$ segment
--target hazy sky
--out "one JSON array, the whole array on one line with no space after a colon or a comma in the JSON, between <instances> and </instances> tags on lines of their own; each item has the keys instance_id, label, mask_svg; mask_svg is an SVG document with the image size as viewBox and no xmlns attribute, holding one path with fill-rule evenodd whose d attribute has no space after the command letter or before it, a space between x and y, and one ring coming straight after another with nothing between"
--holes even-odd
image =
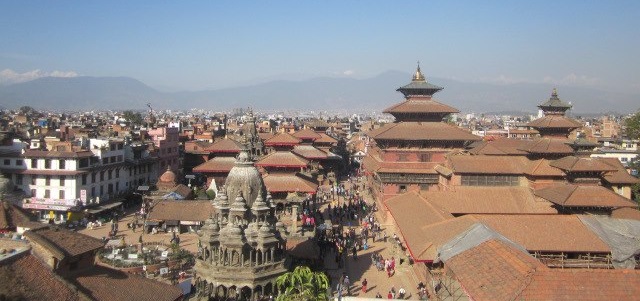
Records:
<instances>
[{"instance_id":1,"label":"hazy sky","mask_svg":"<svg viewBox=\"0 0 640 301\"><path fill-rule=\"evenodd\" d=\"M388 70L412 72L418 59L426 76L499 83L528 82L551 82L559 84L582 85L640 93L640 1L294 1L46 1L2 0L0 4L0 81L9 82L44 76L131 76L155 87L167 89L204 89L249 84L270 79L288 79L331 76L371 77Z\"/></svg>"}]
</instances>

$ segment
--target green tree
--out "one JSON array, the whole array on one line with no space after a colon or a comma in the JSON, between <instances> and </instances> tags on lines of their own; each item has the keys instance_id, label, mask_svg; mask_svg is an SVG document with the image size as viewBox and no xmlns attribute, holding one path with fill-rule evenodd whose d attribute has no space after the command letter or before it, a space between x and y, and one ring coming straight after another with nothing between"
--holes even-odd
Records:
<instances>
[{"instance_id":1,"label":"green tree","mask_svg":"<svg viewBox=\"0 0 640 301\"><path fill-rule=\"evenodd\" d=\"M324 301L329 300L328 290L329 288L329 282L328 278L324 273L311 271L310 267L302 266L297 266L293 272L288 272L280 276L276 280L276 285L279 290L279 294L276 300L279 301L310 301L308 300Z\"/></svg>"},{"instance_id":2,"label":"green tree","mask_svg":"<svg viewBox=\"0 0 640 301\"><path fill-rule=\"evenodd\" d=\"M625 120L626 134L627 137L631 139L639 139L640 137L640 110L633 115Z\"/></svg>"},{"instance_id":3,"label":"green tree","mask_svg":"<svg viewBox=\"0 0 640 301\"><path fill-rule=\"evenodd\" d=\"M139 112L135 113L132 111L128 110L123 112L123 118L129 122L133 125L142 125L143 123L143 118L141 114Z\"/></svg>"}]
</instances>

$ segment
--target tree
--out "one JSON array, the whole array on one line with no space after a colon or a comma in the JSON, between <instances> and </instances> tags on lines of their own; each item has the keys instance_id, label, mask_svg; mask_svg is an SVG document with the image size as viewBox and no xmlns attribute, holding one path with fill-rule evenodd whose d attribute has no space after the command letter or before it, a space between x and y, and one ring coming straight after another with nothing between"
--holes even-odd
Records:
<instances>
[{"instance_id":1,"label":"tree","mask_svg":"<svg viewBox=\"0 0 640 301\"><path fill-rule=\"evenodd\" d=\"M276 285L280 292L276 300L279 301L306 301L310 300L323 301L329 300L328 290L329 288L329 282L328 278L324 273L311 271L310 267L302 266L297 266L293 272L288 272L280 276L276 280Z\"/></svg>"},{"instance_id":2,"label":"tree","mask_svg":"<svg viewBox=\"0 0 640 301\"><path fill-rule=\"evenodd\" d=\"M138 112L139 113L135 113L132 111L124 111L123 114L123 118L129 122L133 125L142 125L143 123L143 119L142 115Z\"/></svg>"},{"instance_id":3,"label":"tree","mask_svg":"<svg viewBox=\"0 0 640 301\"><path fill-rule=\"evenodd\" d=\"M639 139L640 137L640 111L636 112L636 113L625 120L626 134L627 137L631 139Z\"/></svg>"}]
</instances>

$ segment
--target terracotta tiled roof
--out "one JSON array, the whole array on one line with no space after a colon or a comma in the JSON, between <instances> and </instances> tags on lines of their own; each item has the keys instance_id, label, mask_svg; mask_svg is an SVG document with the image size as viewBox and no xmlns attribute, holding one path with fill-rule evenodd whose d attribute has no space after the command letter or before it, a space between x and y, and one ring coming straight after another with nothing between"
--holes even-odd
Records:
<instances>
[{"instance_id":1,"label":"terracotta tiled roof","mask_svg":"<svg viewBox=\"0 0 640 301\"><path fill-rule=\"evenodd\" d=\"M366 156L363 160L363 164L364 168L370 172L389 173L396 173L419 174L439 174L435 169L438 163L430 162L381 162L374 156Z\"/></svg>"},{"instance_id":2,"label":"terracotta tiled roof","mask_svg":"<svg viewBox=\"0 0 640 301\"><path fill-rule=\"evenodd\" d=\"M75 276L72 281L78 284L81 291L90 296L96 300L107 301L123 301L127 300L134 301L174 301L181 300L182 296L182 290L176 286L167 284L140 276L130 274L100 266L96 266Z\"/></svg>"},{"instance_id":3,"label":"terracotta tiled roof","mask_svg":"<svg viewBox=\"0 0 640 301\"><path fill-rule=\"evenodd\" d=\"M640 300L640 271L636 270L576 269L550 269L529 255L500 240L494 239L484 242L449 259L445 262L445 266L449 269L471 299L480 301L487 300L626 300Z\"/></svg>"},{"instance_id":4,"label":"terracotta tiled roof","mask_svg":"<svg viewBox=\"0 0 640 301\"><path fill-rule=\"evenodd\" d=\"M331 125L324 120L320 119L313 119L315 120L310 120L310 121L306 123L306 126L313 128L324 127L330 127Z\"/></svg>"},{"instance_id":5,"label":"terracotta tiled roof","mask_svg":"<svg viewBox=\"0 0 640 301\"><path fill-rule=\"evenodd\" d=\"M276 135L270 132L263 133L265 132L262 132L258 133L259 138L263 141L270 139Z\"/></svg>"},{"instance_id":6,"label":"terracotta tiled roof","mask_svg":"<svg viewBox=\"0 0 640 301\"><path fill-rule=\"evenodd\" d=\"M303 129L295 132L294 134L293 132L293 136L300 139L310 139L315 140L321 138L320 134L312 130L307 128L308 129Z\"/></svg>"},{"instance_id":7,"label":"terracotta tiled roof","mask_svg":"<svg viewBox=\"0 0 640 301\"><path fill-rule=\"evenodd\" d=\"M564 177L565 173L558 168L552 166L549 164L553 161L545 159L541 159L537 160L531 161L525 173L525 174L529 175L538 176Z\"/></svg>"},{"instance_id":8,"label":"terracotta tiled roof","mask_svg":"<svg viewBox=\"0 0 640 301\"><path fill-rule=\"evenodd\" d=\"M394 105L384 110L383 113L388 113L392 114L397 113L457 113L460 111L452 107L439 102L435 100L430 97L413 97L409 99Z\"/></svg>"},{"instance_id":9,"label":"terracotta tiled roof","mask_svg":"<svg viewBox=\"0 0 640 301\"><path fill-rule=\"evenodd\" d=\"M37 223L36 218L21 208L13 204L6 202L0 202L0 229L12 229L17 227L36 228L47 226L45 224Z\"/></svg>"},{"instance_id":10,"label":"terracotta tiled roof","mask_svg":"<svg viewBox=\"0 0 640 301\"><path fill-rule=\"evenodd\" d=\"M320 136L322 136L318 139L314 140L314 143L330 143L332 144L337 143L337 140L334 138L328 135L323 133L319 133Z\"/></svg>"},{"instance_id":11,"label":"terracotta tiled roof","mask_svg":"<svg viewBox=\"0 0 640 301\"><path fill-rule=\"evenodd\" d=\"M100 240L80 233L74 232L55 226L50 226L34 229L24 232L24 235L33 243L35 243L44 247L61 259L68 256L72 257L102 248L105 244Z\"/></svg>"},{"instance_id":12,"label":"terracotta tiled roof","mask_svg":"<svg viewBox=\"0 0 640 301\"><path fill-rule=\"evenodd\" d=\"M405 240L411 255L417 261L434 261L438 256L438 251L442 246L462 233L478 222L476 219L469 215L445 220L425 226L415 225L406 226L402 228L402 234ZM393 218L397 221L399 218Z\"/></svg>"},{"instance_id":13,"label":"terracotta tiled roof","mask_svg":"<svg viewBox=\"0 0 640 301\"><path fill-rule=\"evenodd\" d=\"M475 218L499 233L522 246L530 252L538 251L559 252L602 253L611 253L610 247L604 242L581 221L577 215L472 215Z\"/></svg>"},{"instance_id":14,"label":"terracotta tiled roof","mask_svg":"<svg viewBox=\"0 0 640 301\"><path fill-rule=\"evenodd\" d=\"M327 153L313 146L309 145L297 145L293 148L292 152L303 157L307 159L327 159Z\"/></svg>"},{"instance_id":15,"label":"terracotta tiled roof","mask_svg":"<svg viewBox=\"0 0 640 301\"><path fill-rule=\"evenodd\" d=\"M475 147L468 152L478 155L525 155L528 153L520 149L525 148L532 141L527 140L504 138L500 138L495 140L489 141L482 141Z\"/></svg>"},{"instance_id":16,"label":"terracotta tiled roof","mask_svg":"<svg viewBox=\"0 0 640 301\"><path fill-rule=\"evenodd\" d=\"M302 141L300 139L295 137L288 133L280 133L264 141L265 146L274 146L289 145L289 146L298 144Z\"/></svg>"},{"instance_id":17,"label":"terracotta tiled roof","mask_svg":"<svg viewBox=\"0 0 640 301\"><path fill-rule=\"evenodd\" d=\"M208 151L215 153L239 153L242 147L242 145L234 140L230 139L219 139L221 140L217 140L206 149Z\"/></svg>"},{"instance_id":18,"label":"terracotta tiled roof","mask_svg":"<svg viewBox=\"0 0 640 301\"><path fill-rule=\"evenodd\" d=\"M469 141L473 141L480 140L481 138L453 125L441 122L400 122L398 123L389 123L379 128L369 132L370 137L377 140L407 140L418 141L422 140Z\"/></svg>"},{"instance_id":19,"label":"terracotta tiled roof","mask_svg":"<svg viewBox=\"0 0 640 301\"><path fill-rule=\"evenodd\" d=\"M236 158L232 157L215 157L193 168L194 173L195 172L209 173L214 172L229 172L235 165Z\"/></svg>"},{"instance_id":20,"label":"terracotta tiled roof","mask_svg":"<svg viewBox=\"0 0 640 301\"><path fill-rule=\"evenodd\" d=\"M315 193L318 187L317 184L296 175L290 175L270 174L262 178L264 183L267 190L272 193L279 192L300 192Z\"/></svg>"},{"instance_id":21,"label":"terracotta tiled roof","mask_svg":"<svg viewBox=\"0 0 640 301\"><path fill-rule=\"evenodd\" d=\"M614 168L614 171L606 173L603 178L607 182L613 184L635 184L640 183L640 179L637 178L630 175L620 161L616 158L598 158L602 162Z\"/></svg>"},{"instance_id":22,"label":"terracotta tiled roof","mask_svg":"<svg viewBox=\"0 0 640 301\"><path fill-rule=\"evenodd\" d=\"M415 226L424 226L439 222L444 220L453 218L453 215L440 208L435 206L426 200L416 192L409 192L390 198L384 202L385 206L389 209L392 215L401 229L403 228Z\"/></svg>"},{"instance_id":23,"label":"terracotta tiled roof","mask_svg":"<svg viewBox=\"0 0 640 301\"><path fill-rule=\"evenodd\" d=\"M574 153L574 150L567 144L567 140L563 139L540 138L535 140L521 146L520 150L525 151L529 153L536 154L567 154L569 155Z\"/></svg>"},{"instance_id":24,"label":"terracotta tiled roof","mask_svg":"<svg viewBox=\"0 0 640 301\"><path fill-rule=\"evenodd\" d=\"M536 199L530 189L525 187L479 187L459 186L453 191L427 191L420 193L427 201L440 208L452 214L553 214L557 212L548 201Z\"/></svg>"},{"instance_id":25,"label":"terracotta tiled roof","mask_svg":"<svg viewBox=\"0 0 640 301\"><path fill-rule=\"evenodd\" d=\"M257 162L255 164L256 166L261 167L308 167L309 161L302 157L291 152L283 151L276 151L278 152L273 152L262 158Z\"/></svg>"},{"instance_id":26,"label":"terracotta tiled roof","mask_svg":"<svg viewBox=\"0 0 640 301\"><path fill-rule=\"evenodd\" d=\"M188 201L161 200L154 204L150 210L148 219L155 220L166 220L189 221L204 221L209 218L214 211L214 208L209 201L192 200Z\"/></svg>"},{"instance_id":27,"label":"terracotta tiled roof","mask_svg":"<svg viewBox=\"0 0 640 301\"><path fill-rule=\"evenodd\" d=\"M638 210L638 208L625 207L621 207L623 208L619 208L612 210L611 217L616 218L623 219L627 219L640 220L640 210Z\"/></svg>"},{"instance_id":28,"label":"terracotta tiled roof","mask_svg":"<svg viewBox=\"0 0 640 301\"><path fill-rule=\"evenodd\" d=\"M527 126L535 128L578 128L582 127L582 124L570 118L563 115L546 115L546 116L539 118L528 123Z\"/></svg>"},{"instance_id":29,"label":"terracotta tiled roof","mask_svg":"<svg viewBox=\"0 0 640 301\"><path fill-rule=\"evenodd\" d=\"M629 200L602 186L590 185L588 186L584 185L560 184L536 190L535 195L561 206L568 207L608 207L612 208L623 207L637 207L637 204Z\"/></svg>"},{"instance_id":30,"label":"terracotta tiled roof","mask_svg":"<svg viewBox=\"0 0 640 301\"><path fill-rule=\"evenodd\" d=\"M7 300L14 300L37 301L41 300L56 301L70 301L81 300L77 293L63 280L54 274L52 270L37 258L27 251L23 254L13 255L17 258L12 258L4 261L0 266L0 278L2 282L0 285L0 295L7 297Z\"/></svg>"},{"instance_id":31,"label":"terracotta tiled roof","mask_svg":"<svg viewBox=\"0 0 640 301\"><path fill-rule=\"evenodd\" d=\"M446 261L445 265L454 273L457 280L472 299L477 301L488 300L518 300L517 297L530 282L536 270L544 270L548 268L531 256L497 239L490 239L473 248L459 254Z\"/></svg>"},{"instance_id":32,"label":"terracotta tiled roof","mask_svg":"<svg viewBox=\"0 0 640 301\"><path fill-rule=\"evenodd\" d=\"M73 176L81 174L87 173L87 171L81 170L52 170L32 169L28 169L24 170L17 170L14 172L19 174L34 175L51 175L58 176L62 175L67 176Z\"/></svg>"},{"instance_id":33,"label":"terracotta tiled roof","mask_svg":"<svg viewBox=\"0 0 640 301\"><path fill-rule=\"evenodd\" d=\"M500 174L519 175L524 174L529 163L529 161L526 157L518 156L468 156L458 155L458 156L449 156L449 162L454 172L458 174Z\"/></svg>"},{"instance_id":34,"label":"terracotta tiled roof","mask_svg":"<svg viewBox=\"0 0 640 301\"><path fill-rule=\"evenodd\" d=\"M567 156L560 159L555 160L550 163L550 166L556 167L560 169L564 170L568 172L596 172L611 171L615 171L615 168L595 158L580 158L573 156Z\"/></svg>"},{"instance_id":35,"label":"terracotta tiled roof","mask_svg":"<svg viewBox=\"0 0 640 301\"><path fill-rule=\"evenodd\" d=\"M617 270L595 269L548 269L535 271L530 283L515 300L564 300L568 301L572 300L591 301L614 300L640 300L640 270Z\"/></svg>"}]
</instances>

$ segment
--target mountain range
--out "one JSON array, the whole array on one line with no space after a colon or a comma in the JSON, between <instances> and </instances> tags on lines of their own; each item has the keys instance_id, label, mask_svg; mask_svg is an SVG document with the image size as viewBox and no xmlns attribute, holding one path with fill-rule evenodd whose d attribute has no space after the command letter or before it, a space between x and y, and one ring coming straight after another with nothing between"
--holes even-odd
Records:
<instances>
[{"instance_id":1,"label":"mountain range","mask_svg":"<svg viewBox=\"0 0 640 301\"><path fill-rule=\"evenodd\" d=\"M26 82L0 86L0 107L15 108L26 105L39 109L74 110L102 110L106 109L123 110L144 110L149 102L156 109L186 109L225 110L249 106L259 110L289 109L294 110L343 110L353 112L368 112L379 111L402 100L402 95L394 90L410 82L411 74L397 71L387 71L377 76L365 79L320 77L301 81L279 80L236 87L211 90L175 92L161 92L135 79L127 77L89 77L85 76L68 78L46 77ZM464 112L474 112L478 113L514 111L535 112L538 104L549 98L553 85L540 83L495 84L483 83L473 83L434 77L426 80L445 89L436 94L435 98ZM640 107L640 95L636 95L575 86L558 86L560 99L573 104L573 113L634 112Z\"/></svg>"}]
</instances>

